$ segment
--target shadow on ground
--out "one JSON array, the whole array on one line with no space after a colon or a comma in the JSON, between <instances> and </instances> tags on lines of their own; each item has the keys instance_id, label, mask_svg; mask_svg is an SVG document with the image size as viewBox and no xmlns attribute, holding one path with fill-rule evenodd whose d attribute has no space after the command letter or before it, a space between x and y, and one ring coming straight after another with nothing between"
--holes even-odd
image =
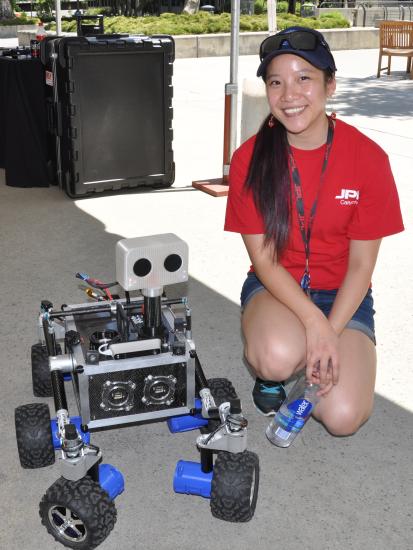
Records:
<instances>
[{"instance_id":1,"label":"shadow on ground","mask_svg":"<svg viewBox=\"0 0 413 550\"><path fill-rule=\"evenodd\" d=\"M250 523L236 525L216 520L210 514L208 500L198 497L174 494L171 483L177 460L198 460L195 444L196 432L170 435L164 422L95 433L91 440L103 450L104 460L120 469L125 477L125 492L117 498L118 520L114 530L99 548L107 550L117 547L127 550L216 549L267 550L279 545L285 550L352 550L408 550L411 546L411 484L412 414L378 396L373 417L353 438L332 438L317 422L310 421L291 449L283 450L273 447L265 440L264 431L268 420L256 414L250 401L251 378L242 361L238 306L191 277L186 288L193 311L194 337L207 377L226 376L232 380L243 402L243 409L249 420L249 448L260 456L261 482L256 515ZM2 372L0 416L3 466L0 475L2 489L0 539L7 550L61 549L40 525L38 503L45 491L59 476L56 466L33 471L20 469L15 442L13 411L16 406L41 400L32 397L29 362L29 348L36 340L36 318L40 300L46 297L57 305L84 301L73 274L80 269L103 279L114 279L114 246L120 236L107 233L101 223L86 214L56 189L13 189L0 185L1 256L0 273L3 286L0 303L2 313L0 357Z\"/></svg>"},{"instance_id":2,"label":"shadow on ground","mask_svg":"<svg viewBox=\"0 0 413 550\"><path fill-rule=\"evenodd\" d=\"M413 88L413 81L405 79L405 73L394 73L389 76L386 75L378 79L374 76L367 78L337 78L337 92L331 103L332 108L340 112L341 115L347 116L356 115L382 118L397 117L407 119L413 117L413 104L412 100Z\"/></svg>"}]
</instances>

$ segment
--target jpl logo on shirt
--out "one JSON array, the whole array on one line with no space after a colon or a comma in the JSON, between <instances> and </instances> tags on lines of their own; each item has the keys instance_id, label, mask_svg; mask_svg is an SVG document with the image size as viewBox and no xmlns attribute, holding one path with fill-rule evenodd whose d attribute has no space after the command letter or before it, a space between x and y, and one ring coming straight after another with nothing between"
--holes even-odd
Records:
<instances>
[{"instance_id":1,"label":"jpl logo on shirt","mask_svg":"<svg viewBox=\"0 0 413 550\"><path fill-rule=\"evenodd\" d=\"M340 200L340 204L345 205L349 205L358 204L359 196L359 190L345 189L341 189L341 193L334 198Z\"/></svg>"}]
</instances>

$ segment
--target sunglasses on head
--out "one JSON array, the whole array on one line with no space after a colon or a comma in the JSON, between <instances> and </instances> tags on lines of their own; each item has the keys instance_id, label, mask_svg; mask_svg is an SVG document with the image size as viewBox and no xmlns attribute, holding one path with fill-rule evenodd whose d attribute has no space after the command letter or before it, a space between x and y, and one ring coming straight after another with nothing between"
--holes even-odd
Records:
<instances>
[{"instance_id":1,"label":"sunglasses on head","mask_svg":"<svg viewBox=\"0 0 413 550\"><path fill-rule=\"evenodd\" d=\"M269 54L282 48L282 44L287 41L290 48L295 50L310 51L315 50L319 44L329 51L330 51L329 47L323 38L309 30L300 30L296 31L293 31L289 33L273 35L263 41L260 47L260 60L262 61Z\"/></svg>"}]
</instances>

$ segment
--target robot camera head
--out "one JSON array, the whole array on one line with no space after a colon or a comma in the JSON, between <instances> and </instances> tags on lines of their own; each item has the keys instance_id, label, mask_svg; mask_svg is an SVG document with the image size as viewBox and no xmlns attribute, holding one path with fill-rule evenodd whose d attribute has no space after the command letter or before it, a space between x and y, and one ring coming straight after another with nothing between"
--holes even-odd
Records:
<instances>
[{"instance_id":1,"label":"robot camera head","mask_svg":"<svg viewBox=\"0 0 413 550\"><path fill-rule=\"evenodd\" d=\"M144 295L158 295L162 293L163 286L188 281L188 244L173 233L155 235L119 240L116 245L116 275L118 283L127 291L141 290Z\"/></svg>"}]
</instances>

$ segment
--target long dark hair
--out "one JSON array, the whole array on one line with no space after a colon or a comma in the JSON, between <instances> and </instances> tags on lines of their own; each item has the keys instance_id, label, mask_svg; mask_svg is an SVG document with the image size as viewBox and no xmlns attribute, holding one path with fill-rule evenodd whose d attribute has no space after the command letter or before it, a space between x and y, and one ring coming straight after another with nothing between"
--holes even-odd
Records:
<instances>
[{"instance_id":1,"label":"long dark hair","mask_svg":"<svg viewBox=\"0 0 413 550\"><path fill-rule=\"evenodd\" d=\"M273 245L275 254L280 255L285 248L289 237L291 204L291 190L288 161L286 128L277 120L274 127L269 126L271 114L266 117L257 134L254 148L245 185L247 190L251 190L256 207L263 217L266 232L264 243Z\"/></svg>"},{"instance_id":2,"label":"long dark hair","mask_svg":"<svg viewBox=\"0 0 413 550\"><path fill-rule=\"evenodd\" d=\"M265 237L264 242L265 246L272 245L274 252L274 258L280 256L288 244L291 222L292 188L291 189L288 159L288 151L287 132L282 123L276 120L269 114L263 122L257 134L254 148L245 185L246 189L251 191L257 209L263 217L265 228ZM326 86L334 77L334 72L329 69L323 70ZM268 124L271 118L275 124Z\"/></svg>"}]
</instances>

